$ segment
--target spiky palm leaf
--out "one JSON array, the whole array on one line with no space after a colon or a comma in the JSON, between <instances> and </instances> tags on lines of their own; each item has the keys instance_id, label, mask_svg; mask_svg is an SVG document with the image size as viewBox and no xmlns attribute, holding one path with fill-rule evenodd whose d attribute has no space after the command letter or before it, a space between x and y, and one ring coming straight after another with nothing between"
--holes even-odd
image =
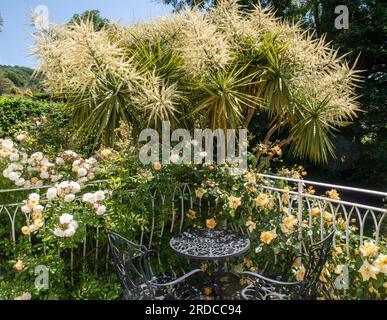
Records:
<instances>
[{"instance_id":1,"label":"spiky palm leaf","mask_svg":"<svg viewBox=\"0 0 387 320\"><path fill-rule=\"evenodd\" d=\"M338 129L334 128L337 126L337 119L334 118L330 104L329 97L326 97L323 101L319 101L316 99L304 98L300 98L295 102L299 105L296 107L297 113L295 119L295 124L290 131L290 133L295 139L291 147L291 150L295 156L302 158L308 158L315 162L326 162L329 156L334 156L334 147L331 140L333 135L333 131Z\"/></svg>"},{"instance_id":2,"label":"spiky palm leaf","mask_svg":"<svg viewBox=\"0 0 387 320\"><path fill-rule=\"evenodd\" d=\"M207 119L207 124L211 129L220 128L226 129L229 128L236 128L240 127L243 117L244 109L256 104L257 98L248 93L248 87L252 85L255 74L244 74L249 65L247 64L240 67L236 65L232 68L226 71L218 71L213 73L204 81L200 85L198 89L200 98L193 110L191 114L203 113Z\"/></svg>"}]
</instances>

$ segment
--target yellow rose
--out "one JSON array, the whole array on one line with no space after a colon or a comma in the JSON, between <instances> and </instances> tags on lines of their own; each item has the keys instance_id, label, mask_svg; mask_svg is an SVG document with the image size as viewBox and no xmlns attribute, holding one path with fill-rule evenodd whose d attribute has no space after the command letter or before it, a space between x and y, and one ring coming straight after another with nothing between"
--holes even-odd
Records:
<instances>
[{"instance_id":1,"label":"yellow rose","mask_svg":"<svg viewBox=\"0 0 387 320\"><path fill-rule=\"evenodd\" d=\"M376 257L378 252L378 247L372 242L367 242L358 248L362 256L365 257Z\"/></svg>"},{"instance_id":2,"label":"yellow rose","mask_svg":"<svg viewBox=\"0 0 387 320\"><path fill-rule=\"evenodd\" d=\"M297 269L296 273L296 277L297 281L302 281L304 279L306 270L305 271L305 267L302 265Z\"/></svg>"},{"instance_id":3,"label":"yellow rose","mask_svg":"<svg viewBox=\"0 0 387 320\"><path fill-rule=\"evenodd\" d=\"M346 227L346 223L345 220L340 217L340 218L337 219L337 225L343 229L347 228Z\"/></svg>"},{"instance_id":4,"label":"yellow rose","mask_svg":"<svg viewBox=\"0 0 387 320\"><path fill-rule=\"evenodd\" d=\"M263 193L259 195L255 200L256 205L262 207L266 206L269 202L269 195L264 193Z\"/></svg>"},{"instance_id":5,"label":"yellow rose","mask_svg":"<svg viewBox=\"0 0 387 320\"><path fill-rule=\"evenodd\" d=\"M323 218L329 223L331 223L333 220L333 215L327 211L325 211L323 215Z\"/></svg>"},{"instance_id":6,"label":"yellow rose","mask_svg":"<svg viewBox=\"0 0 387 320\"><path fill-rule=\"evenodd\" d=\"M312 186L309 186L306 191L308 194L314 195L316 191Z\"/></svg>"},{"instance_id":7,"label":"yellow rose","mask_svg":"<svg viewBox=\"0 0 387 320\"><path fill-rule=\"evenodd\" d=\"M251 220L250 220L246 222L246 226L250 232L253 232L256 228L256 223Z\"/></svg>"},{"instance_id":8,"label":"yellow rose","mask_svg":"<svg viewBox=\"0 0 387 320\"><path fill-rule=\"evenodd\" d=\"M378 268L382 273L387 274L387 255L380 254L374 262L374 266Z\"/></svg>"},{"instance_id":9,"label":"yellow rose","mask_svg":"<svg viewBox=\"0 0 387 320\"><path fill-rule=\"evenodd\" d=\"M338 246L339 247L334 248L333 252L332 253L332 257L336 257L334 256L339 255L343 253L343 252L342 248Z\"/></svg>"},{"instance_id":10,"label":"yellow rose","mask_svg":"<svg viewBox=\"0 0 387 320\"><path fill-rule=\"evenodd\" d=\"M246 180L247 178L248 183L252 184L256 184L256 177L255 173L247 173L245 176Z\"/></svg>"},{"instance_id":11,"label":"yellow rose","mask_svg":"<svg viewBox=\"0 0 387 320\"><path fill-rule=\"evenodd\" d=\"M268 203L266 207L269 209L273 209L275 205L274 200L271 198L270 198Z\"/></svg>"},{"instance_id":12,"label":"yellow rose","mask_svg":"<svg viewBox=\"0 0 387 320\"><path fill-rule=\"evenodd\" d=\"M338 190L332 189L331 190L326 192L326 194L327 194L329 198L337 200L341 200L339 193L336 191Z\"/></svg>"},{"instance_id":13,"label":"yellow rose","mask_svg":"<svg viewBox=\"0 0 387 320\"><path fill-rule=\"evenodd\" d=\"M21 232L25 235L28 235L30 232L30 230L28 226L24 226L21 228Z\"/></svg>"},{"instance_id":14,"label":"yellow rose","mask_svg":"<svg viewBox=\"0 0 387 320\"><path fill-rule=\"evenodd\" d=\"M159 162L155 162L154 164L153 162L153 169L158 171L159 170L161 169L161 164Z\"/></svg>"},{"instance_id":15,"label":"yellow rose","mask_svg":"<svg viewBox=\"0 0 387 320\"><path fill-rule=\"evenodd\" d=\"M43 227L44 223L42 219L35 219L34 221L34 225L38 228L39 228Z\"/></svg>"},{"instance_id":16,"label":"yellow rose","mask_svg":"<svg viewBox=\"0 0 387 320\"><path fill-rule=\"evenodd\" d=\"M195 194L197 198L201 199L205 193L205 190L203 188L199 188L195 190Z\"/></svg>"},{"instance_id":17,"label":"yellow rose","mask_svg":"<svg viewBox=\"0 0 387 320\"><path fill-rule=\"evenodd\" d=\"M311 213L312 217L318 217L320 214L320 209L318 207L314 207L313 209L312 207Z\"/></svg>"},{"instance_id":18,"label":"yellow rose","mask_svg":"<svg viewBox=\"0 0 387 320\"><path fill-rule=\"evenodd\" d=\"M202 272L203 272L207 271L208 267L208 264L204 262L201 262L200 268Z\"/></svg>"},{"instance_id":19,"label":"yellow rose","mask_svg":"<svg viewBox=\"0 0 387 320\"><path fill-rule=\"evenodd\" d=\"M230 196L229 199L229 204L231 208L236 209L239 205L240 207L241 201L241 199L233 196Z\"/></svg>"},{"instance_id":20,"label":"yellow rose","mask_svg":"<svg viewBox=\"0 0 387 320\"><path fill-rule=\"evenodd\" d=\"M281 196L283 204L287 205L289 200L289 195L286 193L282 194L282 198Z\"/></svg>"},{"instance_id":21,"label":"yellow rose","mask_svg":"<svg viewBox=\"0 0 387 320\"><path fill-rule=\"evenodd\" d=\"M210 296L212 293L212 288L208 287L204 288L204 295L206 296Z\"/></svg>"},{"instance_id":22,"label":"yellow rose","mask_svg":"<svg viewBox=\"0 0 387 320\"><path fill-rule=\"evenodd\" d=\"M261 242L266 243L264 244L269 244L277 237L276 230L276 229L271 230L273 231L265 231L261 233L260 238Z\"/></svg>"},{"instance_id":23,"label":"yellow rose","mask_svg":"<svg viewBox=\"0 0 387 320\"><path fill-rule=\"evenodd\" d=\"M251 268L253 266L253 262L249 259L244 258L243 260L244 264L247 268Z\"/></svg>"},{"instance_id":24,"label":"yellow rose","mask_svg":"<svg viewBox=\"0 0 387 320\"><path fill-rule=\"evenodd\" d=\"M282 151L280 147L277 145L278 146L273 146L275 147L271 148L271 150L273 153L279 155L277 156L281 156L282 155Z\"/></svg>"},{"instance_id":25,"label":"yellow rose","mask_svg":"<svg viewBox=\"0 0 387 320\"><path fill-rule=\"evenodd\" d=\"M39 181L39 179L35 177L32 177L34 178L30 178L32 179L30 180L33 185L37 184Z\"/></svg>"},{"instance_id":26,"label":"yellow rose","mask_svg":"<svg viewBox=\"0 0 387 320\"><path fill-rule=\"evenodd\" d=\"M36 212L38 213L33 213L33 217L34 221L36 219L42 219L42 213L40 212Z\"/></svg>"},{"instance_id":27,"label":"yellow rose","mask_svg":"<svg viewBox=\"0 0 387 320\"><path fill-rule=\"evenodd\" d=\"M18 271L22 271L24 268L24 264L22 260L19 260L15 263L14 268Z\"/></svg>"},{"instance_id":28,"label":"yellow rose","mask_svg":"<svg viewBox=\"0 0 387 320\"><path fill-rule=\"evenodd\" d=\"M253 193L258 191L258 189L254 187L248 187L247 190L248 193Z\"/></svg>"},{"instance_id":29,"label":"yellow rose","mask_svg":"<svg viewBox=\"0 0 387 320\"><path fill-rule=\"evenodd\" d=\"M191 220L193 220L197 218L196 216L196 212L194 210L190 209L189 210L187 214L187 217Z\"/></svg>"},{"instance_id":30,"label":"yellow rose","mask_svg":"<svg viewBox=\"0 0 387 320\"><path fill-rule=\"evenodd\" d=\"M215 219L213 218L209 219L206 219L206 225L208 229L213 229L215 228L217 224Z\"/></svg>"},{"instance_id":31,"label":"yellow rose","mask_svg":"<svg viewBox=\"0 0 387 320\"><path fill-rule=\"evenodd\" d=\"M104 149L101 151L101 155L105 158L107 158L111 155L112 151L109 149Z\"/></svg>"},{"instance_id":32,"label":"yellow rose","mask_svg":"<svg viewBox=\"0 0 387 320\"><path fill-rule=\"evenodd\" d=\"M377 274L381 271L378 268L370 264L369 263L367 260L364 260L364 262L360 269L357 271L362 275L363 281L368 281L370 278L377 279Z\"/></svg>"},{"instance_id":33,"label":"yellow rose","mask_svg":"<svg viewBox=\"0 0 387 320\"><path fill-rule=\"evenodd\" d=\"M28 203L28 207L32 209L39 204L39 200L35 199L31 199L33 200L29 200Z\"/></svg>"},{"instance_id":34,"label":"yellow rose","mask_svg":"<svg viewBox=\"0 0 387 320\"><path fill-rule=\"evenodd\" d=\"M287 215L289 216L285 217L280 225L281 230L284 234L289 235L294 232L294 226L297 225L298 221L297 218L292 215Z\"/></svg>"}]
</instances>

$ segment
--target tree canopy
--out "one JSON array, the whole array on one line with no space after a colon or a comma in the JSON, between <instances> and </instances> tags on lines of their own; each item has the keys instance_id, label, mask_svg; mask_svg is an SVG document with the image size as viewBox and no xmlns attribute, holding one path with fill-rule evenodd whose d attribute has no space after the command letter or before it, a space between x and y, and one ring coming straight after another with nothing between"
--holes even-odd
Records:
<instances>
[{"instance_id":1,"label":"tree canopy","mask_svg":"<svg viewBox=\"0 0 387 320\"><path fill-rule=\"evenodd\" d=\"M69 22L69 24L79 23L81 21L85 21L90 19L93 22L94 30L98 31L102 29L104 27L108 26L110 23L109 19L103 18L101 16L99 10L88 10L80 14L74 14L72 18Z\"/></svg>"},{"instance_id":2,"label":"tree canopy","mask_svg":"<svg viewBox=\"0 0 387 320\"><path fill-rule=\"evenodd\" d=\"M161 121L169 120L173 127L233 128L246 127L254 134L259 135L256 156L270 155L271 148L278 149L289 145L294 155L317 162L326 161L328 156L334 153L331 139L334 131L343 126L356 116L358 106L354 92L358 72L321 39L317 40L294 24L280 21L268 10L258 7L242 12L239 2L233 0L223 0L210 10L205 12L194 9L186 9L170 17L157 19L148 23L140 23L129 27L116 25L104 30L96 30L91 20L80 21L66 27L53 26L49 33L37 37L36 53L43 59L39 69L45 76L47 86L55 93L66 96L76 113L74 118L85 132L111 145L115 130L121 121L129 122L139 130L151 126L159 130ZM251 125L264 119L260 128Z\"/></svg>"}]
</instances>

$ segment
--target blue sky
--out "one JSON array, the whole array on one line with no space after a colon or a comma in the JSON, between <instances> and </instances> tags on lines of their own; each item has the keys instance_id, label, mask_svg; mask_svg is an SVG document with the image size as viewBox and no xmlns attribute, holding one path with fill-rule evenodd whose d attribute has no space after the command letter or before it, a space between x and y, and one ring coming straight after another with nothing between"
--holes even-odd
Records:
<instances>
[{"instance_id":1,"label":"blue sky","mask_svg":"<svg viewBox=\"0 0 387 320\"><path fill-rule=\"evenodd\" d=\"M30 48L33 42L30 36L33 29L30 25L30 10L35 8L39 5L44 5L48 8L49 14L49 21L57 23L63 23L68 22L75 13L81 13L86 10L97 9L101 11L101 16L128 24L142 20L149 20L155 17L170 14L173 8L160 3L156 0L0 0L0 14L5 22L0 33L0 65L17 65L33 67L36 65L36 59L30 55Z\"/></svg>"}]
</instances>

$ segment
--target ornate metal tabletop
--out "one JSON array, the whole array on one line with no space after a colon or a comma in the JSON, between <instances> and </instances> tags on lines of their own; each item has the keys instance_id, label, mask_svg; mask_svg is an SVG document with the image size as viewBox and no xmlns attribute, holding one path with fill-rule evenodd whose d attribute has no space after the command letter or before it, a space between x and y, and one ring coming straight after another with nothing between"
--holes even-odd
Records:
<instances>
[{"instance_id":1,"label":"ornate metal tabletop","mask_svg":"<svg viewBox=\"0 0 387 320\"><path fill-rule=\"evenodd\" d=\"M171 248L176 252L191 259L206 260L220 260L238 256L246 252L250 247L250 240L246 237L232 231L224 229L214 229L212 230L198 230L188 231L171 238L170 243Z\"/></svg>"}]
</instances>

